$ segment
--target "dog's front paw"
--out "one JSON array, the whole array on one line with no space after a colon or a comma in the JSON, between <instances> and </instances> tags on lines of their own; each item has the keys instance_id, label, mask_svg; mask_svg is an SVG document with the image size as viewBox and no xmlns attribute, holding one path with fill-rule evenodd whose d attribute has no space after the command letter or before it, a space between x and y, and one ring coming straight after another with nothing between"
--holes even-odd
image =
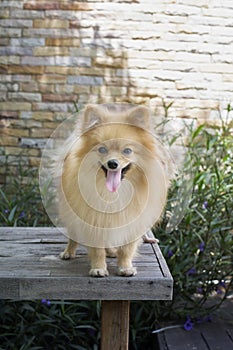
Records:
<instances>
[{"instance_id":1,"label":"dog's front paw","mask_svg":"<svg viewBox=\"0 0 233 350\"><path fill-rule=\"evenodd\" d=\"M137 274L137 271L135 267L124 268L120 267L118 269L118 275L128 277L133 276Z\"/></svg>"},{"instance_id":2,"label":"dog's front paw","mask_svg":"<svg viewBox=\"0 0 233 350\"><path fill-rule=\"evenodd\" d=\"M93 277L104 277L109 275L108 271L105 269L96 269L92 268L89 272L89 275Z\"/></svg>"},{"instance_id":3,"label":"dog's front paw","mask_svg":"<svg viewBox=\"0 0 233 350\"><path fill-rule=\"evenodd\" d=\"M74 258L75 258L75 253L73 254L70 252L66 250L64 252L60 253L60 258L63 260L68 260Z\"/></svg>"}]
</instances>

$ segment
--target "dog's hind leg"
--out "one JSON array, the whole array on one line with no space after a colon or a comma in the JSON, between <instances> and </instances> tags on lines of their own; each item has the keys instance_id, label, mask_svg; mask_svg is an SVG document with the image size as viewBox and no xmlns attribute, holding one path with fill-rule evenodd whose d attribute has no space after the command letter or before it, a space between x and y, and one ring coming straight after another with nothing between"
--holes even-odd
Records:
<instances>
[{"instance_id":1,"label":"dog's hind leg","mask_svg":"<svg viewBox=\"0 0 233 350\"><path fill-rule=\"evenodd\" d=\"M137 250L138 245L141 241L141 239L136 241L135 241L126 245L122 246L118 248L118 275L125 276L132 276L136 275L137 272L135 267L133 267L132 260Z\"/></svg>"},{"instance_id":2,"label":"dog's hind leg","mask_svg":"<svg viewBox=\"0 0 233 350\"><path fill-rule=\"evenodd\" d=\"M112 258L116 258L117 256L117 249L115 248L106 248L106 256Z\"/></svg>"}]
</instances>

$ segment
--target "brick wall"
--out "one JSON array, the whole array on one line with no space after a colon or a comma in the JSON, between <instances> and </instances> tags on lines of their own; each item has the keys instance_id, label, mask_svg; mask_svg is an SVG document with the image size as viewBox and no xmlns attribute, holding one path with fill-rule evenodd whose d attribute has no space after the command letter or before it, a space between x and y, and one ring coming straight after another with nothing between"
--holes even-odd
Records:
<instances>
[{"instance_id":1,"label":"brick wall","mask_svg":"<svg viewBox=\"0 0 233 350\"><path fill-rule=\"evenodd\" d=\"M94 0L78 1L47 0L21 1L1 0L0 5L1 28L0 33L0 104L1 132L0 145L11 163L17 162L20 153L30 167L39 165L41 149L54 128L75 109L74 102L80 107L89 102L120 102L147 103L159 115L163 114L162 98L168 103L174 101L169 113L170 117L202 120L214 120L216 110L219 104L232 100L233 88L233 0L133 0ZM4 181L4 167L0 167L1 181Z\"/></svg>"}]
</instances>

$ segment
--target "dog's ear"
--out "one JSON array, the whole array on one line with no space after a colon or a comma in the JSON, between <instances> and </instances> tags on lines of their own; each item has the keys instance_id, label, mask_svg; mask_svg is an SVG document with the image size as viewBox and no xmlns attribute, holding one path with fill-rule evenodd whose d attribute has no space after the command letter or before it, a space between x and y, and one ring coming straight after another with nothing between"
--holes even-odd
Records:
<instances>
[{"instance_id":1,"label":"dog's ear","mask_svg":"<svg viewBox=\"0 0 233 350\"><path fill-rule=\"evenodd\" d=\"M98 105L92 104L88 104L85 109L84 112L83 124L82 129L85 130L89 129L95 126L104 122L105 118L105 109L102 107Z\"/></svg>"},{"instance_id":2,"label":"dog's ear","mask_svg":"<svg viewBox=\"0 0 233 350\"><path fill-rule=\"evenodd\" d=\"M130 110L127 117L127 122L134 125L138 126L142 128L150 129L151 125L150 124L150 113L149 109L145 106L137 106Z\"/></svg>"}]
</instances>

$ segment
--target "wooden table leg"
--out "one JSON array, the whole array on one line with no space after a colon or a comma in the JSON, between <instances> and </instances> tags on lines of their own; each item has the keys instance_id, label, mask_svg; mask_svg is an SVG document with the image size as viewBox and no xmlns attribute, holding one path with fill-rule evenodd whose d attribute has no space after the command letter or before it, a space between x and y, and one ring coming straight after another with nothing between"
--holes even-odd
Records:
<instances>
[{"instance_id":1,"label":"wooden table leg","mask_svg":"<svg viewBox=\"0 0 233 350\"><path fill-rule=\"evenodd\" d=\"M116 300L118 301L102 301L101 308L101 350L128 350L129 334L129 319L130 301Z\"/></svg>"}]
</instances>

